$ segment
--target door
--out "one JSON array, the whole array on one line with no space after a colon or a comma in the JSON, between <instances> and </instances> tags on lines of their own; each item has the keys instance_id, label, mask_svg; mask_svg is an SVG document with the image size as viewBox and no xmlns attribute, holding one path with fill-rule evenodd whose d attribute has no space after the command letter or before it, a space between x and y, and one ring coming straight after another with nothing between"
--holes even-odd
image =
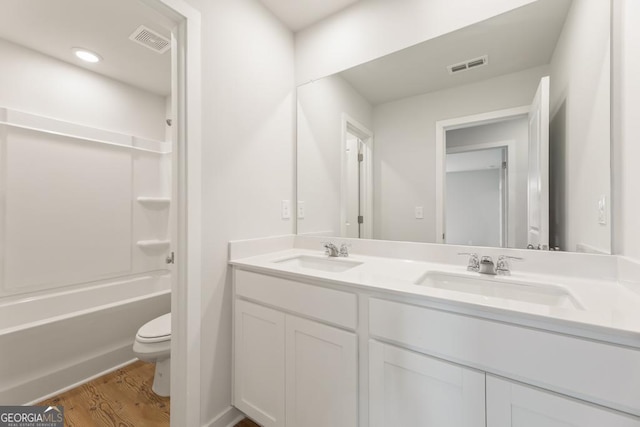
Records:
<instances>
[{"instance_id":1,"label":"door","mask_svg":"<svg viewBox=\"0 0 640 427\"><path fill-rule=\"evenodd\" d=\"M486 383L487 389L487 427L632 427L640 427L640 419L602 408L538 389L514 383L487 375Z\"/></svg>"},{"instance_id":2,"label":"door","mask_svg":"<svg viewBox=\"0 0 640 427\"><path fill-rule=\"evenodd\" d=\"M361 238L361 225L359 220L361 216L361 189L362 185L361 172L361 163L363 159L362 148L362 141L356 136L347 132L347 139L345 143L346 171L346 221L345 225L346 229L346 233L344 237L355 238Z\"/></svg>"},{"instance_id":3,"label":"door","mask_svg":"<svg viewBox=\"0 0 640 427\"><path fill-rule=\"evenodd\" d=\"M235 304L234 347L234 405L251 418L265 427L285 426L285 398L284 394L285 362L285 315L280 312L241 300L236 300Z\"/></svg>"},{"instance_id":4,"label":"door","mask_svg":"<svg viewBox=\"0 0 640 427\"><path fill-rule=\"evenodd\" d=\"M357 339L355 334L315 322L288 315L286 319L286 426L323 427L352 427L357 425Z\"/></svg>"},{"instance_id":5,"label":"door","mask_svg":"<svg viewBox=\"0 0 640 427\"><path fill-rule=\"evenodd\" d=\"M549 87L550 81L548 76L542 78L532 102L528 118L529 122L528 191L528 220L527 224L528 244L536 248L548 248L549 242Z\"/></svg>"},{"instance_id":6,"label":"door","mask_svg":"<svg viewBox=\"0 0 640 427\"><path fill-rule=\"evenodd\" d=\"M484 373L459 366L404 349L370 340L370 358L369 362L370 400L370 427L425 426L452 427L485 427L485 377Z\"/></svg>"}]
</instances>

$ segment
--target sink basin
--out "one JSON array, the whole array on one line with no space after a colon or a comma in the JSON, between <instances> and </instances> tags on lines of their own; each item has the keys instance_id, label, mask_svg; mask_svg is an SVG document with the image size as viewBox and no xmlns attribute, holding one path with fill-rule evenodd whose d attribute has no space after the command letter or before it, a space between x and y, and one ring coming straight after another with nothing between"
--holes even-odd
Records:
<instances>
[{"instance_id":1,"label":"sink basin","mask_svg":"<svg viewBox=\"0 0 640 427\"><path fill-rule=\"evenodd\" d=\"M524 302L558 308L566 308L580 310L584 309L577 299L565 289L557 285L522 282L501 276L479 276L475 277L437 272L426 272L415 284L440 289L508 300Z\"/></svg>"},{"instance_id":2,"label":"sink basin","mask_svg":"<svg viewBox=\"0 0 640 427\"><path fill-rule=\"evenodd\" d=\"M280 260L274 262L281 265L289 267L335 273L344 272L362 264L362 262L348 260L341 258L318 257L306 255L297 256Z\"/></svg>"}]
</instances>

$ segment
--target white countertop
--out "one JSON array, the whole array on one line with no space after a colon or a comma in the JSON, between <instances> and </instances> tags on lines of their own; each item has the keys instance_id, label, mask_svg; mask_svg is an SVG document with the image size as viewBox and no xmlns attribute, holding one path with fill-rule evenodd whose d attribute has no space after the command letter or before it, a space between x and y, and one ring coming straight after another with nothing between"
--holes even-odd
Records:
<instances>
[{"instance_id":1,"label":"white countertop","mask_svg":"<svg viewBox=\"0 0 640 427\"><path fill-rule=\"evenodd\" d=\"M302 255L327 259L320 250L290 249L241 259L231 260L230 264L238 268L295 279L349 286L367 290L419 298L421 304L470 315L592 339L640 348L640 295L624 285L612 280L576 278L519 272L516 264L512 266L512 276L489 276L466 271L466 266L352 254L347 258L330 258L336 262L345 260L362 263L344 272L329 272L295 266L276 262ZM415 284L429 271L507 282L511 280L532 284L551 285L565 290L577 300L579 308L555 307L539 304L438 288Z\"/></svg>"}]
</instances>

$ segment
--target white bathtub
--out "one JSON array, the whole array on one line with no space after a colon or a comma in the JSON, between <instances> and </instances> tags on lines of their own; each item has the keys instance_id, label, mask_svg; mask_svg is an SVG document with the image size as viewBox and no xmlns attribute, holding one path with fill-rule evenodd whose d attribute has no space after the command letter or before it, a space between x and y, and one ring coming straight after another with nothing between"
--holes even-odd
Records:
<instances>
[{"instance_id":1,"label":"white bathtub","mask_svg":"<svg viewBox=\"0 0 640 427\"><path fill-rule=\"evenodd\" d=\"M91 287L54 293L32 297L0 302L0 405L32 403L86 381L102 373L113 369L134 359L131 348L137 329L147 321L170 311L170 277L166 272L116 280Z\"/></svg>"}]
</instances>

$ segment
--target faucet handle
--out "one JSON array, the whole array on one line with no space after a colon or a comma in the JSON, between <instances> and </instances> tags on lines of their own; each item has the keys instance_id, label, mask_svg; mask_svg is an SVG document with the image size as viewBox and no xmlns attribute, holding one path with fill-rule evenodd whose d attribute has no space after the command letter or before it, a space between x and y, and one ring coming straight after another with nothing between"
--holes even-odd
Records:
<instances>
[{"instance_id":1,"label":"faucet handle","mask_svg":"<svg viewBox=\"0 0 640 427\"><path fill-rule=\"evenodd\" d=\"M460 252L462 253L458 253L458 255L468 255L469 257L467 269L468 271L479 272L480 268L480 261L479 257L477 253L469 252Z\"/></svg>"},{"instance_id":2,"label":"faucet handle","mask_svg":"<svg viewBox=\"0 0 640 427\"><path fill-rule=\"evenodd\" d=\"M518 257L503 255L498 257L496 264L496 273L500 275L511 275L510 266L510 260L519 261L523 261L523 257Z\"/></svg>"},{"instance_id":3,"label":"faucet handle","mask_svg":"<svg viewBox=\"0 0 640 427\"><path fill-rule=\"evenodd\" d=\"M339 250L339 256L342 257L348 257L349 255L348 247L349 249L352 245L350 244L342 243Z\"/></svg>"},{"instance_id":4,"label":"faucet handle","mask_svg":"<svg viewBox=\"0 0 640 427\"><path fill-rule=\"evenodd\" d=\"M325 255L330 255L330 249L332 245L332 243L330 242L321 242L322 247L325 249Z\"/></svg>"}]
</instances>

